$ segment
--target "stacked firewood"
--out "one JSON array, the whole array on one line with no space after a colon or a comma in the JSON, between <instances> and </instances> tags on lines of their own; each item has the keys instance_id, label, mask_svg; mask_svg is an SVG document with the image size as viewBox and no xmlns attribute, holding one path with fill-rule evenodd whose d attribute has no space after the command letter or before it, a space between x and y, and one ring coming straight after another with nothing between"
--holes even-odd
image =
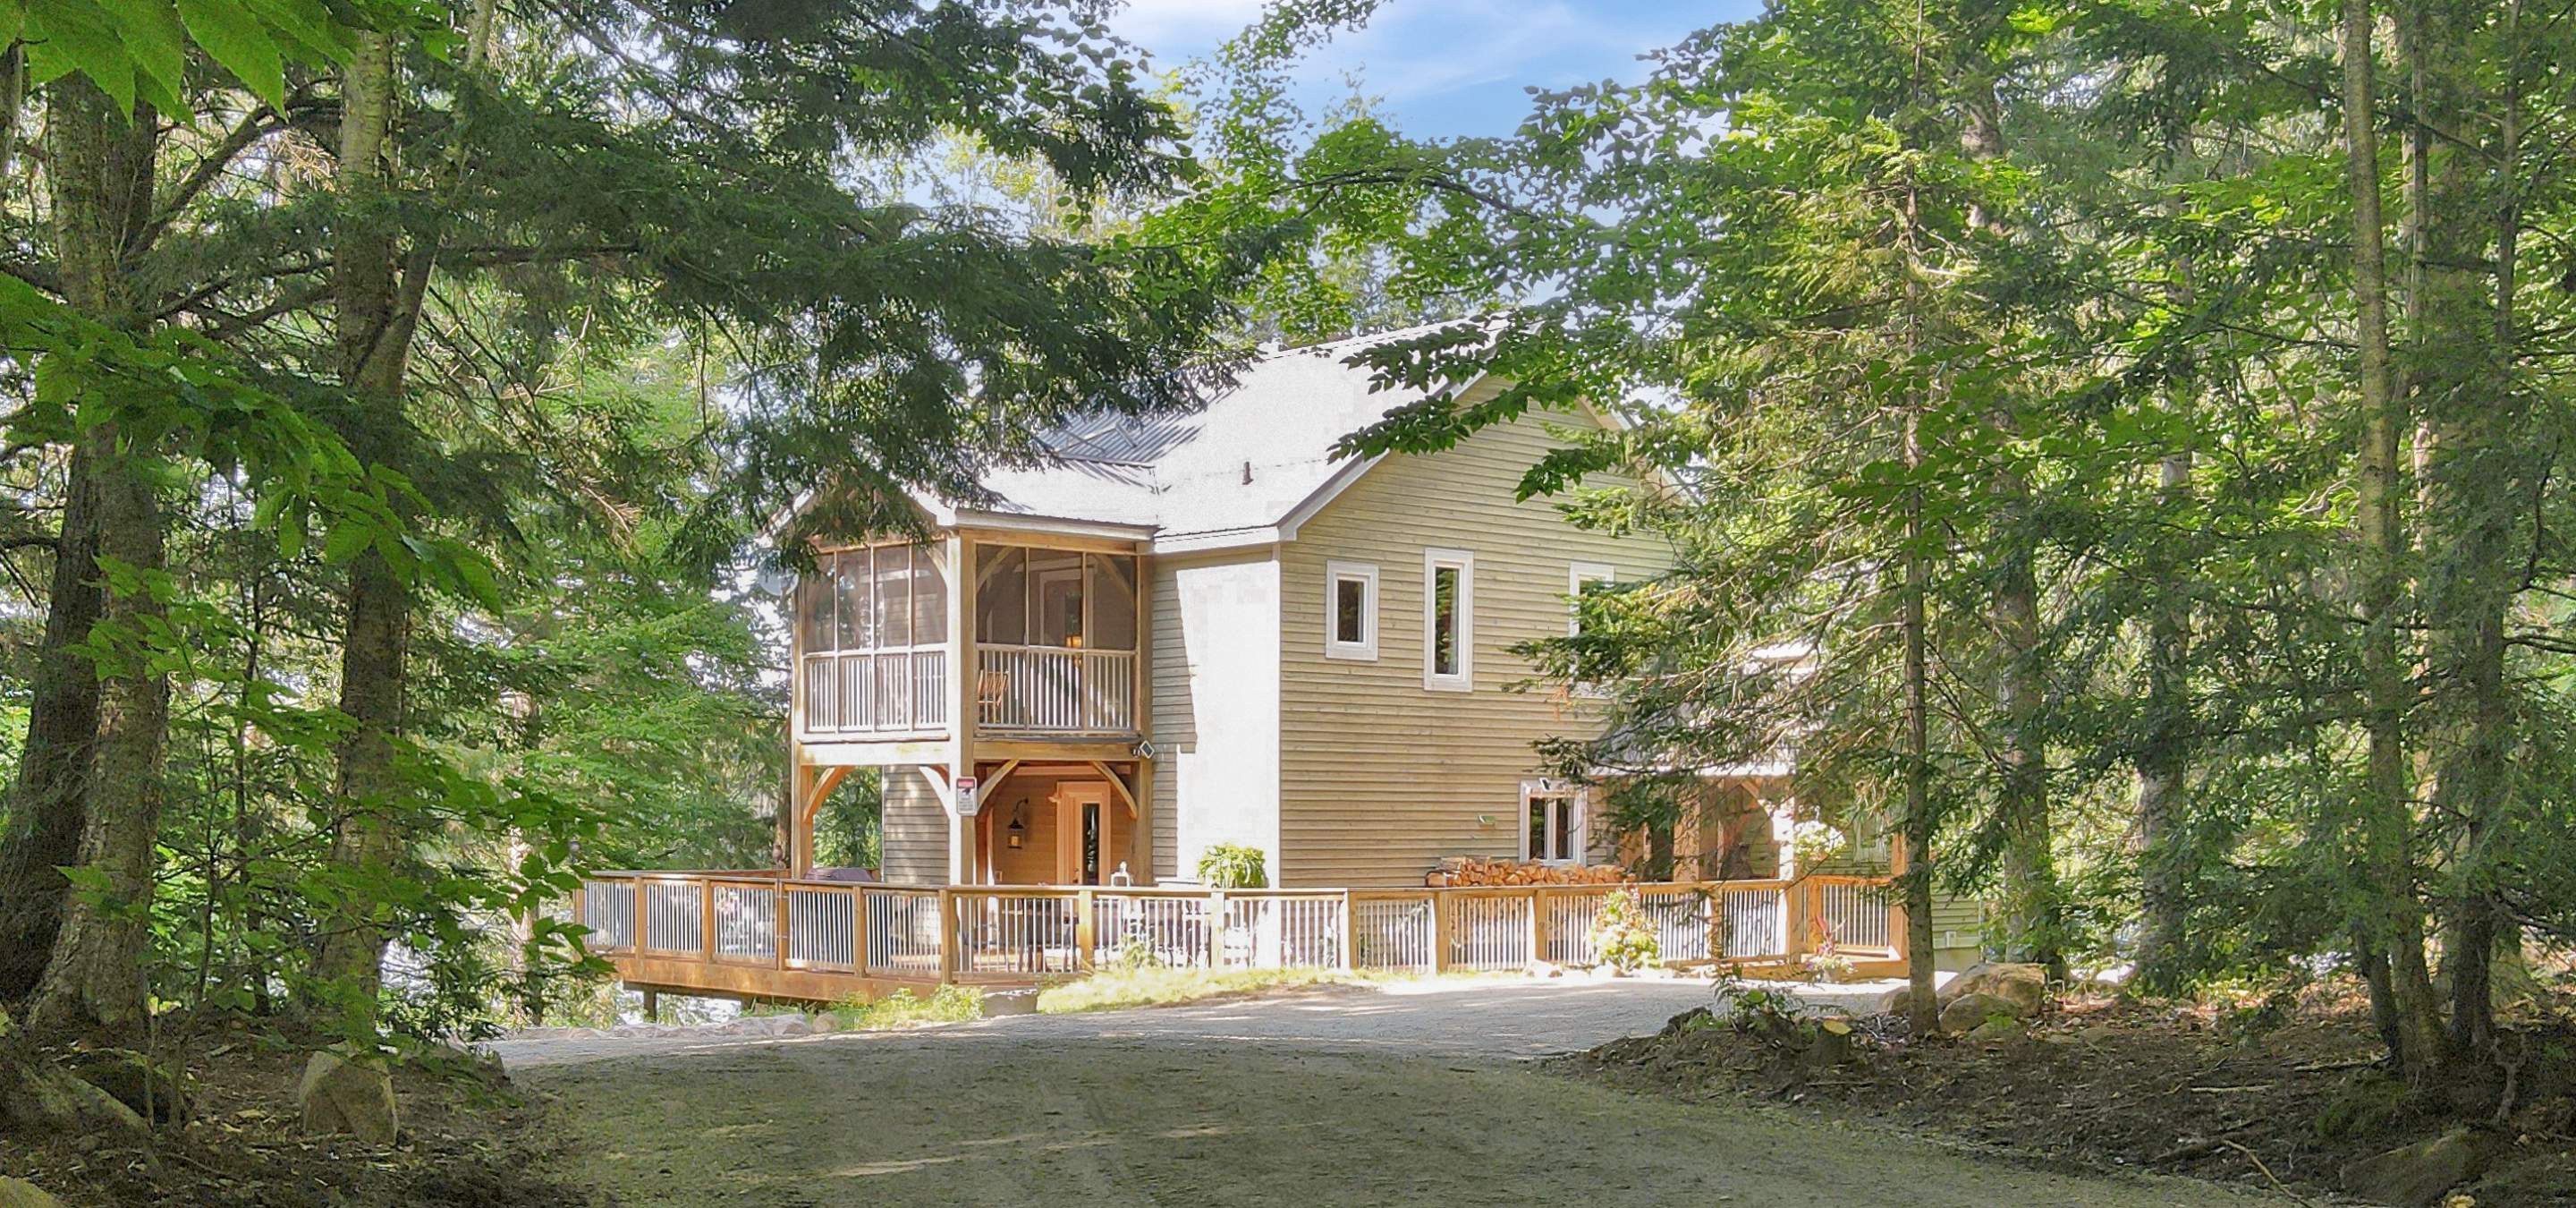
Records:
<instances>
[{"instance_id":1,"label":"stacked firewood","mask_svg":"<svg viewBox=\"0 0 2576 1208\"><path fill-rule=\"evenodd\" d=\"M1470 857L1451 857L1425 875L1425 885L1434 887L1572 885L1617 884L1629 879L1623 870L1614 865L1562 865L1509 859Z\"/></svg>"}]
</instances>

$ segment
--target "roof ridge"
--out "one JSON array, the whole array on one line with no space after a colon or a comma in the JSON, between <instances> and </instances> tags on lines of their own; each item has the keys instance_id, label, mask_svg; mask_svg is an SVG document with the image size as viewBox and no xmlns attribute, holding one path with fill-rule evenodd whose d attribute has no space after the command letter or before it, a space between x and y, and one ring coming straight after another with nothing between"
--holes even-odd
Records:
<instances>
[{"instance_id":1,"label":"roof ridge","mask_svg":"<svg viewBox=\"0 0 2576 1208\"><path fill-rule=\"evenodd\" d=\"M1332 340L1279 348L1259 355L1256 360L1267 361L1295 354L1310 354L1345 345L1385 342L1428 332L1457 324L1483 322L1483 318L1471 316L1427 321L1407 326L1351 335Z\"/></svg>"}]
</instances>

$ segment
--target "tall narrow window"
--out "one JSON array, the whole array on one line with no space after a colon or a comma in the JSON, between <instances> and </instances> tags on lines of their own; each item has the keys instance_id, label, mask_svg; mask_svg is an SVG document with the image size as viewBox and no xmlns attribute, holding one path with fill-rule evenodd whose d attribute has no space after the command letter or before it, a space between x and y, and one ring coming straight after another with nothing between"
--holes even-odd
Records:
<instances>
[{"instance_id":1,"label":"tall narrow window","mask_svg":"<svg viewBox=\"0 0 2576 1208\"><path fill-rule=\"evenodd\" d=\"M1572 787L1543 779L1522 782L1522 858L1551 863L1584 863L1587 844L1587 829L1580 792Z\"/></svg>"},{"instance_id":2,"label":"tall narrow window","mask_svg":"<svg viewBox=\"0 0 2576 1208\"><path fill-rule=\"evenodd\" d=\"M1569 598L1568 637L1580 636L1584 631L1582 601L1588 587L1610 583L1614 577L1613 569L1607 564L1576 562L1569 566L1568 594ZM1600 682L1576 681L1570 685L1570 691L1576 696L1601 696L1606 694L1606 688Z\"/></svg>"},{"instance_id":3,"label":"tall narrow window","mask_svg":"<svg viewBox=\"0 0 2576 1208\"><path fill-rule=\"evenodd\" d=\"M1424 687L1431 690L1466 691L1472 690L1473 622L1473 554L1463 550L1429 549L1425 551L1424 608Z\"/></svg>"},{"instance_id":4,"label":"tall narrow window","mask_svg":"<svg viewBox=\"0 0 2576 1208\"><path fill-rule=\"evenodd\" d=\"M1378 571L1374 564L1333 562L1327 563L1325 610L1326 618L1325 651L1327 658L1368 661L1377 659L1378 621Z\"/></svg>"}]
</instances>

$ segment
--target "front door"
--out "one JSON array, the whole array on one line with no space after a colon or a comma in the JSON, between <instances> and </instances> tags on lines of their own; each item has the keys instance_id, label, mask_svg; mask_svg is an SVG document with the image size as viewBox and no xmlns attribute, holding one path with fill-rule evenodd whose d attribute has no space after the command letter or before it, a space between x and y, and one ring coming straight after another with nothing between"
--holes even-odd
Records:
<instances>
[{"instance_id":1,"label":"front door","mask_svg":"<svg viewBox=\"0 0 2576 1208\"><path fill-rule=\"evenodd\" d=\"M1110 855L1117 851L1112 790L1105 781L1064 781L1056 791L1058 855L1057 884L1103 885L1116 866Z\"/></svg>"}]
</instances>

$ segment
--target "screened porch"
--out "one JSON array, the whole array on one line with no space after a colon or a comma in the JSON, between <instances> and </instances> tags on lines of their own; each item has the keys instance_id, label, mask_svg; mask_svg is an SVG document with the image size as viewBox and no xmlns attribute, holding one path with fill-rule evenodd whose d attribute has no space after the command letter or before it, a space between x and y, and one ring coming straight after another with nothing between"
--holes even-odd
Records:
<instances>
[{"instance_id":1,"label":"screened porch","mask_svg":"<svg viewBox=\"0 0 2576 1208\"><path fill-rule=\"evenodd\" d=\"M953 540L917 544L891 543L825 553L794 595L796 733L802 741L933 738L950 730L958 668L970 668L975 729L990 733L1119 737L1137 733L1142 687L1139 663L1142 605L1138 558L1131 554ZM952 631L952 596L960 589L949 562L960 553L973 572L971 650L962 650Z\"/></svg>"}]
</instances>

